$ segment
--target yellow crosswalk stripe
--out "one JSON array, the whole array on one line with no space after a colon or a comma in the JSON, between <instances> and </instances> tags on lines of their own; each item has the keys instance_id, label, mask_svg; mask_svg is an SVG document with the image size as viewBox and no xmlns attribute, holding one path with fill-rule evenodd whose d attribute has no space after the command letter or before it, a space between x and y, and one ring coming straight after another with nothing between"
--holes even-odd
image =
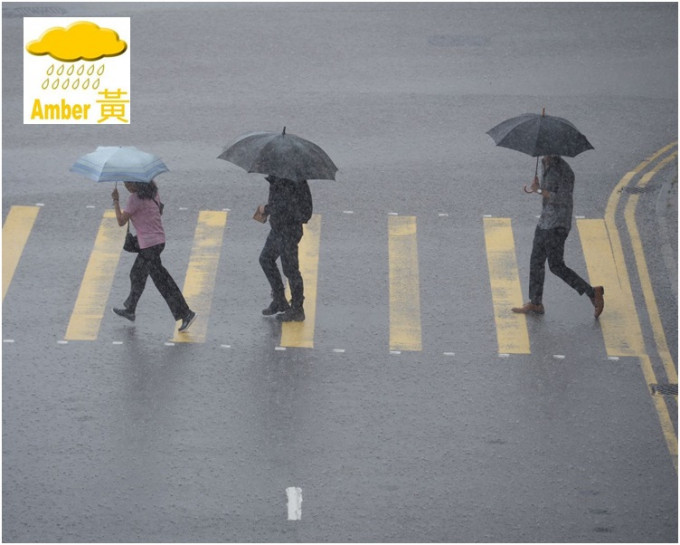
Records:
<instances>
[{"instance_id":1,"label":"yellow crosswalk stripe","mask_svg":"<svg viewBox=\"0 0 680 545\"><path fill-rule=\"evenodd\" d=\"M644 344L627 272L619 267L618 262L625 268L625 263L622 258L617 261L610 239L608 230L604 220L598 219L578 219L577 224L591 285L605 285L605 310L599 319L608 356L639 356L644 354Z\"/></svg>"},{"instance_id":2,"label":"yellow crosswalk stripe","mask_svg":"<svg viewBox=\"0 0 680 545\"><path fill-rule=\"evenodd\" d=\"M516 314L511 311L512 306L522 305L522 294L519 277L511 220L507 218L484 218L484 228L489 275L490 279L499 353L516 354L530 354L530 345L526 317L521 314Z\"/></svg>"},{"instance_id":3,"label":"yellow crosswalk stripe","mask_svg":"<svg viewBox=\"0 0 680 545\"><path fill-rule=\"evenodd\" d=\"M3 301L7 292L29 236L39 212L39 207L33 206L12 206L3 226L2 237L2 277L3 291L2 295Z\"/></svg>"},{"instance_id":4,"label":"yellow crosswalk stripe","mask_svg":"<svg viewBox=\"0 0 680 545\"><path fill-rule=\"evenodd\" d=\"M189 306L198 316L195 322L188 331L183 333L175 332L172 342L199 343L206 342L207 330L221 249L223 237L227 219L227 212L221 211L200 211L194 237L193 245L184 285L182 292Z\"/></svg>"},{"instance_id":5,"label":"yellow crosswalk stripe","mask_svg":"<svg viewBox=\"0 0 680 545\"><path fill-rule=\"evenodd\" d=\"M390 335L389 342L390 350L401 351L422 351L419 267L416 216L388 216L388 233L389 267Z\"/></svg>"},{"instance_id":6,"label":"yellow crosswalk stripe","mask_svg":"<svg viewBox=\"0 0 680 545\"><path fill-rule=\"evenodd\" d=\"M314 342L315 320L317 301L318 268L321 224L321 216L315 213L308 223L304 225L304 233L299 245L299 262L304 284L304 300L305 322L283 322L282 329L280 346L291 347L314 348ZM290 298L289 288L287 287L287 297Z\"/></svg>"},{"instance_id":7,"label":"yellow crosswalk stripe","mask_svg":"<svg viewBox=\"0 0 680 545\"><path fill-rule=\"evenodd\" d=\"M66 340L96 340L105 308L121 253L126 231L119 227L113 210L106 210L104 214L82 282L78 296L72 313L65 337Z\"/></svg>"}]
</instances>

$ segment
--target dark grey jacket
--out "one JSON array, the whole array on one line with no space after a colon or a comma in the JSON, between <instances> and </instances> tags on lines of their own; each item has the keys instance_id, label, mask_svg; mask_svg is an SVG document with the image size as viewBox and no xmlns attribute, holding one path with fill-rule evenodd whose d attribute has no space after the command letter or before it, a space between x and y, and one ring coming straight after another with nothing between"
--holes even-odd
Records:
<instances>
[{"instance_id":1,"label":"dark grey jacket","mask_svg":"<svg viewBox=\"0 0 680 545\"><path fill-rule=\"evenodd\" d=\"M268 203L265 206L265 211L269 216L271 228L275 230L308 222L311 217L313 208L311 192L307 181L293 181L268 175L267 180L270 184Z\"/></svg>"}]
</instances>

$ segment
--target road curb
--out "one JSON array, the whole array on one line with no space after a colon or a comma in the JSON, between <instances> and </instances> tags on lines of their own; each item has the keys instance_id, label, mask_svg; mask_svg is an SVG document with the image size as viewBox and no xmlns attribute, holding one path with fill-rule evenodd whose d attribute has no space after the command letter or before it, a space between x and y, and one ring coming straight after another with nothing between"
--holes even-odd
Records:
<instances>
[{"instance_id":1,"label":"road curb","mask_svg":"<svg viewBox=\"0 0 680 545\"><path fill-rule=\"evenodd\" d=\"M659 240L658 240L661 253L676 302L678 297L678 272L677 268L678 258L677 242L678 224L678 194L677 159L673 169L669 169L656 201L655 213L658 226Z\"/></svg>"}]
</instances>

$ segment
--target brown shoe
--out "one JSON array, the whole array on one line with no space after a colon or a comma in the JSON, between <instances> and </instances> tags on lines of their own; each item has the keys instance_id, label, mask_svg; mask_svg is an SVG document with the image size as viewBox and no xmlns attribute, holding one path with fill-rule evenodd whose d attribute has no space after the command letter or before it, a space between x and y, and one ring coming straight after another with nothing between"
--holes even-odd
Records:
<instances>
[{"instance_id":1,"label":"brown shoe","mask_svg":"<svg viewBox=\"0 0 680 545\"><path fill-rule=\"evenodd\" d=\"M593 298L591 300L595 308L594 317L597 318L600 316L604 308L604 290L603 286L593 287L595 293Z\"/></svg>"},{"instance_id":2,"label":"brown shoe","mask_svg":"<svg viewBox=\"0 0 680 545\"><path fill-rule=\"evenodd\" d=\"M534 304L529 302L521 307L516 307L512 308L513 313L527 314L531 313L538 314L544 314L544 306L541 304Z\"/></svg>"}]
</instances>

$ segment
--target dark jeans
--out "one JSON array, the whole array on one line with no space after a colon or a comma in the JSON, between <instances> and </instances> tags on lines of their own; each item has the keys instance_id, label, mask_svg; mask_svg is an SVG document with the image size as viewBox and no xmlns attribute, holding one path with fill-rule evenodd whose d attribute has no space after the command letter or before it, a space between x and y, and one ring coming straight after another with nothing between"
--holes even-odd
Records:
<instances>
[{"instance_id":1,"label":"dark jeans","mask_svg":"<svg viewBox=\"0 0 680 545\"><path fill-rule=\"evenodd\" d=\"M299 269L298 246L303 234L302 224L297 224L283 228L270 231L259 258L261 266L271 287L273 298L278 299L286 298L281 274L276 264L276 260L280 257L283 271L289 282L293 307L301 307L304 299L303 294L303 280Z\"/></svg>"},{"instance_id":2,"label":"dark jeans","mask_svg":"<svg viewBox=\"0 0 680 545\"><path fill-rule=\"evenodd\" d=\"M169 273L161 263L160 253L164 250L165 243L140 250L130 272L131 288L130 294L124 304L126 309L135 312L137 304L145 288L147 277L151 277L154 284L167 303L175 320L180 320L187 316L190 310L179 288Z\"/></svg>"},{"instance_id":3,"label":"dark jeans","mask_svg":"<svg viewBox=\"0 0 680 545\"><path fill-rule=\"evenodd\" d=\"M584 280L564 263L564 247L569 231L563 228L545 229L536 228L530 262L529 298L532 304L542 304L543 289L545 274L545 263L547 259L551 272L560 278L581 295L586 292L591 298L594 294L593 288Z\"/></svg>"}]
</instances>

